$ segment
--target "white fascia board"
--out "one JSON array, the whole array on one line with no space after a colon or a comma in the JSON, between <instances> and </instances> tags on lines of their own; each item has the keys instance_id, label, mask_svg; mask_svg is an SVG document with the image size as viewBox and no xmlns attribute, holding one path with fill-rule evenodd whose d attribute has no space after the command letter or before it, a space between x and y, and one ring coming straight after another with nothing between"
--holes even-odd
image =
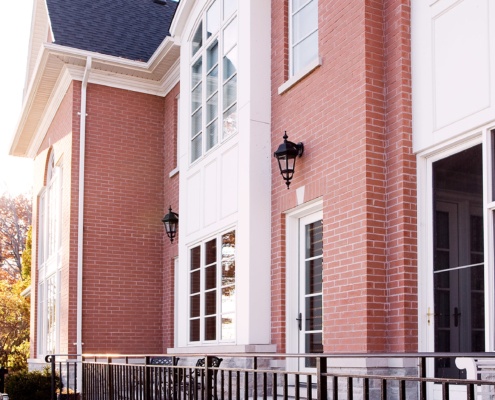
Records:
<instances>
[{"instance_id":1,"label":"white fascia board","mask_svg":"<svg viewBox=\"0 0 495 400\"><path fill-rule=\"evenodd\" d=\"M34 101L37 90L42 80L43 72L48 61L49 54L43 47L38 56L36 64L34 76L30 81L23 103L21 110L21 115L13 138L10 147L9 154L16 155L15 150L29 115L29 111Z\"/></svg>"},{"instance_id":2,"label":"white fascia board","mask_svg":"<svg viewBox=\"0 0 495 400\"><path fill-rule=\"evenodd\" d=\"M181 0L178 6L173 19L169 30L171 35L176 38L180 41L180 37L181 38L186 25L191 14L192 9L195 3L195 0Z\"/></svg>"}]
</instances>

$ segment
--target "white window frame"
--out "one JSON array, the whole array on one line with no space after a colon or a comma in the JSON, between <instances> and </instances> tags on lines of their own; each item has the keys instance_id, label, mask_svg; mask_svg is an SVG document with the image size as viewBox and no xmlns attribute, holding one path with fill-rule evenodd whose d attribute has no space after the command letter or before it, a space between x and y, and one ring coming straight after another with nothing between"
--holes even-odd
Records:
<instances>
[{"instance_id":1,"label":"white window frame","mask_svg":"<svg viewBox=\"0 0 495 400\"><path fill-rule=\"evenodd\" d=\"M234 277L234 283L230 285L222 285L222 239L225 235L233 232L235 236L237 232L234 226L215 235L209 237L188 247L188 261L187 265L188 271L187 281L188 293L187 324L187 344L193 346L219 344L232 344L236 343L236 329L237 325L236 316L236 296L235 292L236 286L236 280ZM206 253L205 248L206 244L213 240L216 240L216 257L215 261L217 270L215 291L216 290L216 340L205 340L204 336L205 330L205 320L206 316L204 312L205 300L205 257ZM191 327L190 323L191 317L191 255L191 251L199 246L200 249L200 296L199 333L199 341L191 341ZM228 287L234 287L233 305L234 311L226 311L222 310L222 289ZM233 338L229 339L222 339L222 318L226 315L232 316L233 320ZM234 254L234 263L235 261L235 252Z\"/></svg>"},{"instance_id":2,"label":"white window frame","mask_svg":"<svg viewBox=\"0 0 495 400\"><path fill-rule=\"evenodd\" d=\"M237 93L238 87L238 68L226 78L224 78L224 61L230 53L236 57L234 61L238 63L238 35L237 0L215 0L210 2L192 32L189 51L191 58L189 70L190 89L188 106L190 126L189 133L189 163L194 163L201 159L209 152L227 139L235 135L238 131L238 97ZM208 13L215 5L219 7L220 19L218 28L209 38L207 31L207 19ZM211 69L207 69L208 52L217 42L217 61ZM207 76L217 68L217 81L214 90L208 96L207 91L208 84ZM210 121L207 120L208 112L208 100L212 100L216 96L217 109ZM216 124L216 138L209 147L207 138L207 128ZM193 86L193 68L201 59L201 78ZM201 47L193 52L193 40L200 26L202 30ZM201 100L198 107L192 109L194 90L201 86ZM231 102L224 107L224 91L236 91ZM226 41L223 34L231 27L235 33L235 39ZM230 15L224 17L224 4L235 4L235 7ZM193 133L195 128L194 117L197 113L201 113L200 129ZM202 144L198 154L194 154L194 141L197 137ZM232 128L230 133L225 134L225 124L230 117L233 122L231 124ZM229 47L224 46L227 41Z\"/></svg>"},{"instance_id":3,"label":"white window frame","mask_svg":"<svg viewBox=\"0 0 495 400\"><path fill-rule=\"evenodd\" d=\"M321 62L318 56L319 52L319 40L318 11L318 0L306 0L304 4L299 9L294 12L293 7L293 2L296 0L289 0L289 77L292 78L300 79L306 75L319 65ZM313 2L316 2L317 12L317 24L312 31L296 44L293 40L294 22L294 18L296 14ZM302 65L295 71L295 54L294 49L296 45L308 37L315 33L315 31L317 36L316 55L313 59L308 61L306 64Z\"/></svg>"}]
</instances>

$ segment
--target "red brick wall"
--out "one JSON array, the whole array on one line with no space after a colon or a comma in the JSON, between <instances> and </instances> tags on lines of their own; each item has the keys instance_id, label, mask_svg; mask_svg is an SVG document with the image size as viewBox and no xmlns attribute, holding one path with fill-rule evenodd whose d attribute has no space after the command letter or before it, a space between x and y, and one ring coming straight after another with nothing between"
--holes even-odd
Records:
<instances>
[{"instance_id":1,"label":"red brick wall","mask_svg":"<svg viewBox=\"0 0 495 400\"><path fill-rule=\"evenodd\" d=\"M163 352L161 328L163 285L163 227L161 220L163 215L164 149L164 99L154 96L90 84L88 88L85 183L83 332L84 352L149 353ZM74 185L72 204L73 208L77 206L77 186ZM74 156L73 181L77 182L77 157ZM78 153L79 143L74 139L74 153ZM75 223L76 213L71 222Z\"/></svg>"},{"instance_id":2,"label":"red brick wall","mask_svg":"<svg viewBox=\"0 0 495 400\"><path fill-rule=\"evenodd\" d=\"M415 223L414 159L411 148L410 107L409 10L407 0L352 2L342 1L319 1L319 53L323 60L322 65L282 95L276 91L287 77L288 57L286 34L287 10L279 8L272 1L272 66L272 148L276 149L286 129L291 141L304 142L306 152L297 162L295 177L290 190L286 189L274 159L272 163L272 234L273 238L272 269L272 340L282 352L285 348L285 263L284 212L296 206L296 188L305 186L304 202L321 197L323 201L324 239L324 351L395 351L416 349L416 282L414 245Z\"/></svg>"},{"instance_id":3,"label":"red brick wall","mask_svg":"<svg viewBox=\"0 0 495 400\"><path fill-rule=\"evenodd\" d=\"M163 216L167 213L170 205L175 213L179 213L179 174L177 173L170 177L170 172L174 171L177 166L177 127L178 97L180 90L178 83L173 90L165 96L164 149L165 156L164 163L164 173L165 171L163 190L164 195L163 212ZM174 346L174 312L175 302L174 298L175 290L174 285L175 279L174 262L174 258L178 256L178 237L171 243L165 232L164 226L162 224L162 239L164 248L163 271L164 276L163 279L164 284L163 291L163 320L164 350Z\"/></svg>"}]
</instances>

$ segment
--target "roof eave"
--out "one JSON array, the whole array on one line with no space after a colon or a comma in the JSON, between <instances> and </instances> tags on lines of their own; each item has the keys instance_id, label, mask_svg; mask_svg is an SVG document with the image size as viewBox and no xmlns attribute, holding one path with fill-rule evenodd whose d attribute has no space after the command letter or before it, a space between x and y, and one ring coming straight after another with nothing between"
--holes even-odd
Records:
<instances>
[{"instance_id":1,"label":"roof eave","mask_svg":"<svg viewBox=\"0 0 495 400\"><path fill-rule=\"evenodd\" d=\"M80 60L92 57L94 63L125 71L121 75L125 77L126 70L129 77L138 72L145 76L149 75L149 84L156 85L156 94L161 94L160 88L167 81L166 76L171 68L167 69L159 79L152 78L153 73L167 58L171 59L170 65L175 65L179 46L175 39L167 36L150 59L146 62L131 60L63 46L52 43L45 43L38 58L33 76L29 85L21 111L21 115L11 142L9 154L14 156L34 158L37 150L35 139L41 123L47 111L46 107L50 102L53 93L66 66L70 66L70 62L61 61L63 57ZM140 80L147 80L143 76Z\"/></svg>"}]
</instances>

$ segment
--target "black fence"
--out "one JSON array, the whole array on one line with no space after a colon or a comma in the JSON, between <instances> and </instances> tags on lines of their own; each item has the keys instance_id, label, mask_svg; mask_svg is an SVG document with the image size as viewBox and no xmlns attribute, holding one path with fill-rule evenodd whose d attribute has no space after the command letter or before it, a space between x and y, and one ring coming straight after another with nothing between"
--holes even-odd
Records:
<instances>
[{"instance_id":1,"label":"black fence","mask_svg":"<svg viewBox=\"0 0 495 400\"><path fill-rule=\"evenodd\" d=\"M467 354L436 353L398 354L300 354L296 355L280 354L244 354L234 354L140 355L126 356L122 355L48 356L46 361L51 363L52 373L52 399L105 400L148 400L261 399L330 400L347 399L379 400L442 399L495 399L495 353ZM467 379L430 377L438 371L437 364L447 365L462 360L458 365L468 367L459 371L459 375ZM56 387L56 373L61 377L59 387Z\"/></svg>"}]
</instances>

